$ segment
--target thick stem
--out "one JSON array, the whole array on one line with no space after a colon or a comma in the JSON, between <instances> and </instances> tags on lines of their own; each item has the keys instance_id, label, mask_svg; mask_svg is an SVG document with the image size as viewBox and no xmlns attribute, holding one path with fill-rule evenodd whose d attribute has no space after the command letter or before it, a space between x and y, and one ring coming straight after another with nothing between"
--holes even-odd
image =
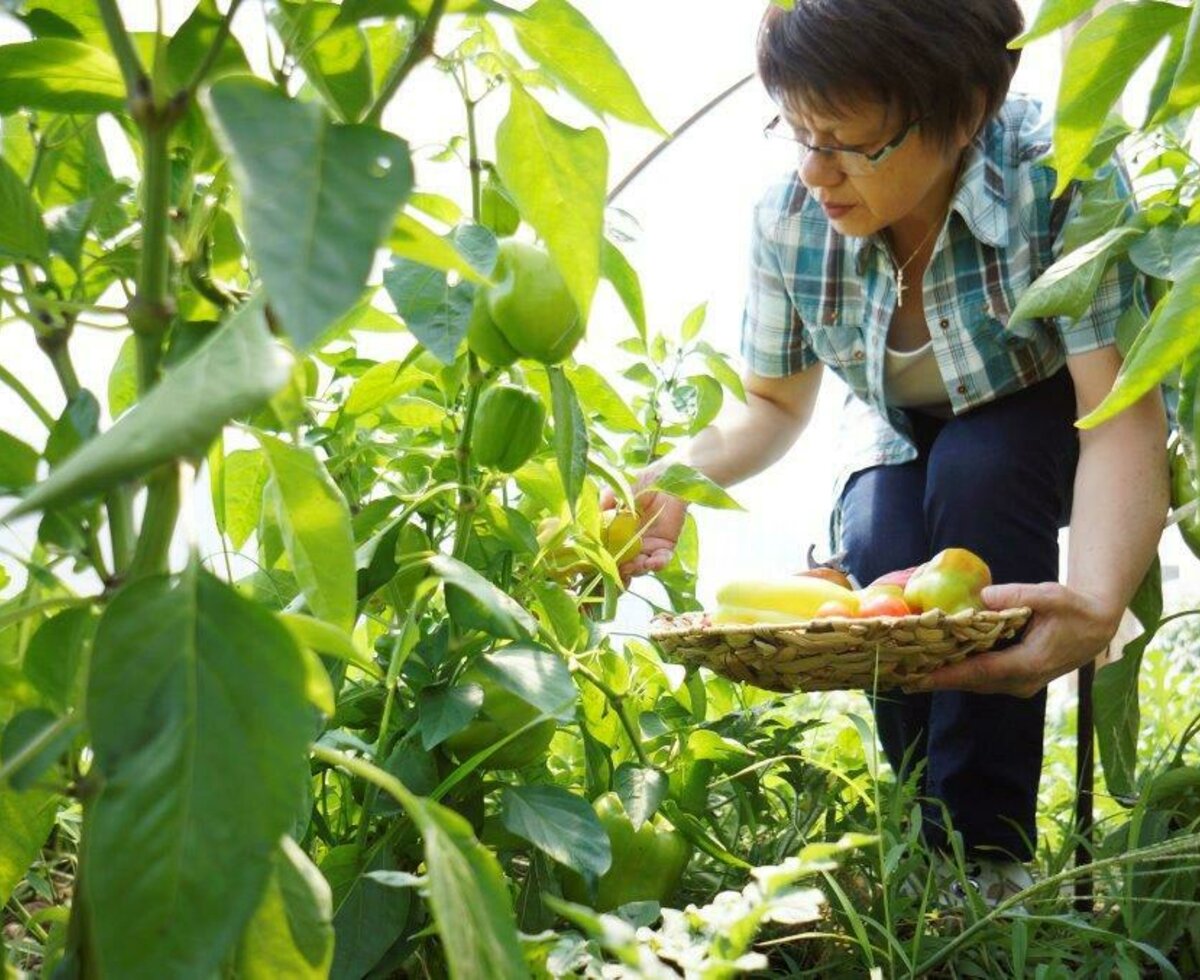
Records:
<instances>
[{"instance_id":1,"label":"thick stem","mask_svg":"<svg viewBox=\"0 0 1200 980\"><path fill-rule=\"evenodd\" d=\"M362 121L367 124L378 126L385 108L413 69L423 60L432 54L434 38L439 24L447 5L447 0L433 0L428 14L414 38L404 58L393 67L381 88L378 97Z\"/></svg>"},{"instance_id":2,"label":"thick stem","mask_svg":"<svg viewBox=\"0 0 1200 980\"><path fill-rule=\"evenodd\" d=\"M137 293L129 308L129 320L137 338L139 392L143 394L157 382L165 337L173 312L173 304L169 294L170 262L169 240L170 174L169 143L170 123L164 116L142 125L144 165L142 212L142 251Z\"/></svg>"},{"instance_id":3,"label":"thick stem","mask_svg":"<svg viewBox=\"0 0 1200 980\"><path fill-rule=\"evenodd\" d=\"M148 493L145 513L133 560L129 570L130 577L135 578L165 572L169 569L169 551L179 511L180 501L180 473L178 463L170 463L157 470L148 482Z\"/></svg>"},{"instance_id":4,"label":"thick stem","mask_svg":"<svg viewBox=\"0 0 1200 980\"><path fill-rule=\"evenodd\" d=\"M459 489L453 552L454 557L462 559L468 546L475 512L477 508L477 495L471 480L470 447L476 411L484 379L474 352L469 352L469 385L463 426L455 451Z\"/></svg>"}]
</instances>

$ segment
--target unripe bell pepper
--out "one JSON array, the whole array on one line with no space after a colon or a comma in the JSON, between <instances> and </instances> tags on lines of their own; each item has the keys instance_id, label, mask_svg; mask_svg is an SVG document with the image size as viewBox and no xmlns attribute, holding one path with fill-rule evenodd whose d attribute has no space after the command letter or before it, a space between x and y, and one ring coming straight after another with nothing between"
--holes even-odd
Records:
<instances>
[{"instance_id":1,"label":"unripe bell pepper","mask_svg":"<svg viewBox=\"0 0 1200 980\"><path fill-rule=\"evenodd\" d=\"M852 591L836 583L814 576L800 575L787 578L760 580L737 580L726 583L715 595L722 609L752 610L787 615L792 622L812 617L821 606L830 601L844 602L853 610L857 608L857 599ZM776 622L780 621L773 617L747 621Z\"/></svg>"},{"instance_id":2,"label":"unripe bell pepper","mask_svg":"<svg viewBox=\"0 0 1200 980\"><path fill-rule=\"evenodd\" d=\"M513 472L526 462L541 444L546 416L545 406L539 396L533 391L510 384L497 384L487 389L480 398L477 408L472 439L472 447L476 461L482 465L506 472Z\"/></svg>"},{"instance_id":3,"label":"unripe bell pepper","mask_svg":"<svg viewBox=\"0 0 1200 980\"><path fill-rule=\"evenodd\" d=\"M691 848L686 839L663 818L657 815L636 830L617 794L610 791L599 797L592 805L609 839L612 856L612 866L599 878L593 902L582 876L570 870L564 876L564 894L570 901L590 905L598 911L608 911L628 903L642 901L666 902L676 890L691 856Z\"/></svg>"},{"instance_id":4,"label":"unripe bell pepper","mask_svg":"<svg viewBox=\"0 0 1200 980\"><path fill-rule=\"evenodd\" d=\"M905 586L903 599L914 612L923 612L935 609L951 614L970 609L985 609L981 594L983 588L991 584L991 573L986 563L971 551L961 548L949 548L940 552L914 572Z\"/></svg>"}]
</instances>

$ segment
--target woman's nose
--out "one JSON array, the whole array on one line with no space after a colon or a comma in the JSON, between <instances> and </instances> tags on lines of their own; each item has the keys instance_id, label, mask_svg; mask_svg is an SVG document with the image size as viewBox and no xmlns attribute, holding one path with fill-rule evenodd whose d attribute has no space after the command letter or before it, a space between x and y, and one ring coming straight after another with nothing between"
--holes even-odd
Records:
<instances>
[{"instance_id":1,"label":"woman's nose","mask_svg":"<svg viewBox=\"0 0 1200 980\"><path fill-rule=\"evenodd\" d=\"M837 165L836 154L818 151L810 151L805 153L799 167L799 175L802 182L806 187L828 187L835 186L844 180L845 176Z\"/></svg>"}]
</instances>

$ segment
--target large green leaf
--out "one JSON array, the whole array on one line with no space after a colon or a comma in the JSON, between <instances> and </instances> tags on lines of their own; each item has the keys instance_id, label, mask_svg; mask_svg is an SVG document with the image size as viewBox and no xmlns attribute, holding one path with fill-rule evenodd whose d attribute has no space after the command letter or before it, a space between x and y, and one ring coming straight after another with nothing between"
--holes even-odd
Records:
<instances>
[{"instance_id":1,"label":"large green leaf","mask_svg":"<svg viewBox=\"0 0 1200 980\"><path fill-rule=\"evenodd\" d=\"M424 17L428 15L432 0L345 0L338 20L342 23L351 23L378 17L392 18L399 17ZM494 0L448 0L445 9L445 13L480 14L494 12L510 14L515 12Z\"/></svg>"},{"instance_id":2,"label":"large green leaf","mask_svg":"<svg viewBox=\"0 0 1200 980\"><path fill-rule=\"evenodd\" d=\"M170 977L208 980L260 904L280 837L293 822L309 767L303 763L314 720L306 699L306 660L287 630L269 613L195 565L179 576L147 577L118 594L104 614L95 639L87 704L100 791L86 811L82 878L99 973L134 980Z\"/></svg>"},{"instance_id":3,"label":"large green leaf","mask_svg":"<svg viewBox=\"0 0 1200 980\"><path fill-rule=\"evenodd\" d=\"M359 119L372 102L372 73L366 34L355 24L337 23L341 9L338 4L313 0L284 0L276 8L275 23L289 50L295 53L307 79L341 120L353 122Z\"/></svg>"},{"instance_id":4,"label":"large green leaf","mask_svg":"<svg viewBox=\"0 0 1200 980\"><path fill-rule=\"evenodd\" d=\"M503 687L538 709L546 716L569 722L574 716L579 694L565 661L551 651L526 643L512 643L495 652L479 658L476 662L482 672Z\"/></svg>"},{"instance_id":5,"label":"large green leaf","mask_svg":"<svg viewBox=\"0 0 1200 980\"><path fill-rule=\"evenodd\" d=\"M1155 121L1161 121L1194 107L1200 102L1200 8L1192 5L1188 24L1177 69L1172 80L1168 96L1155 115Z\"/></svg>"},{"instance_id":6,"label":"large green leaf","mask_svg":"<svg viewBox=\"0 0 1200 980\"><path fill-rule=\"evenodd\" d=\"M1140 585L1130 607L1143 627L1143 632L1124 647L1121 659L1096 673L1093 692L1099 752L1108 791L1115 796L1133 796L1136 792L1136 773L1141 716L1138 691L1138 676L1144 653L1159 628L1163 607L1161 567L1156 558Z\"/></svg>"},{"instance_id":7,"label":"large green leaf","mask_svg":"<svg viewBox=\"0 0 1200 980\"><path fill-rule=\"evenodd\" d=\"M594 809L587 801L558 786L513 786L505 788L501 794L502 820L508 830L527 840L560 863L582 874L598 877L608 871L612 862L611 845Z\"/></svg>"},{"instance_id":8,"label":"large green leaf","mask_svg":"<svg viewBox=\"0 0 1200 980\"><path fill-rule=\"evenodd\" d=\"M1065 189L1087 158L1108 114L1136 69L1150 54L1166 34L1188 16L1188 8L1153 0L1136 0L1118 4L1098 15L1084 26L1072 43L1064 64L1057 105L1054 138L1054 157L1058 181L1056 195Z\"/></svg>"},{"instance_id":9,"label":"large green leaf","mask_svg":"<svg viewBox=\"0 0 1200 980\"><path fill-rule=\"evenodd\" d=\"M1110 259L1116 254L1128 248L1131 240L1143 234L1141 229L1126 226L1112 229L1090 242L1077 248L1058 260L1037 279L1022 296L1011 316L1011 323L1047 316L1065 316L1075 319L1081 318L1090 305L1103 277Z\"/></svg>"},{"instance_id":10,"label":"large green leaf","mask_svg":"<svg viewBox=\"0 0 1200 980\"><path fill-rule=\"evenodd\" d=\"M469 566L447 555L437 553L429 561L429 571L444 581L446 600L451 616L463 625L488 629L495 635L516 640L537 633L537 622L531 613Z\"/></svg>"},{"instance_id":11,"label":"large green leaf","mask_svg":"<svg viewBox=\"0 0 1200 980\"><path fill-rule=\"evenodd\" d=\"M42 39L0 46L0 114L6 115L20 108L67 113L95 114L105 112L121 113L125 105L125 86L118 64L110 54L79 41L60 38Z\"/></svg>"},{"instance_id":12,"label":"large green leaf","mask_svg":"<svg viewBox=\"0 0 1200 980\"><path fill-rule=\"evenodd\" d=\"M30 191L8 162L0 157L0 214L4 215L0 223L0 265L8 264L3 259L46 263L48 257L48 239L46 227L40 210Z\"/></svg>"},{"instance_id":13,"label":"large green leaf","mask_svg":"<svg viewBox=\"0 0 1200 980\"><path fill-rule=\"evenodd\" d=\"M59 612L41 623L31 638L25 655L24 674L50 706L62 714L72 707L81 707L86 674L87 655L96 624L95 614L89 607L76 607Z\"/></svg>"},{"instance_id":14,"label":"large green leaf","mask_svg":"<svg viewBox=\"0 0 1200 980\"><path fill-rule=\"evenodd\" d=\"M672 463L653 482L651 487L682 499L705 506L721 509L744 509L724 489L693 468L681 463Z\"/></svg>"},{"instance_id":15,"label":"large green leaf","mask_svg":"<svg viewBox=\"0 0 1200 980\"><path fill-rule=\"evenodd\" d=\"M515 79L511 84L510 107L497 132L497 168L503 182L516 203L523 218L536 230L546 243L585 319L599 278L609 149L602 133L594 127L579 131L549 116Z\"/></svg>"},{"instance_id":16,"label":"large green leaf","mask_svg":"<svg viewBox=\"0 0 1200 980\"><path fill-rule=\"evenodd\" d=\"M333 958L334 934L332 920L332 902L329 884L303 851L290 837L284 836L275 855L273 871L262 899L241 939L236 960L238 980L326 980Z\"/></svg>"},{"instance_id":17,"label":"large green leaf","mask_svg":"<svg viewBox=\"0 0 1200 980\"><path fill-rule=\"evenodd\" d=\"M635 85L613 51L586 18L566 0L537 0L512 22L519 42L531 57L582 102L600 114L609 114L624 121L648 128L664 136L668 135L646 107Z\"/></svg>"},{"instance_id":18,"label":"large green leaf","mask_svg":"<svg viewBox=\"0 0 1200 980\"><path fill-rule=\"evenodd\" d=\"M318 616L348 632L354 625L356 597L356 574L351 516L345 499L312 449L295 447L260 432L258 437L266 456L280 503L279 519L283 533L283 543L294 573L310 609Z\"/></svg>"},{"instance_id":19,"label":"large green leaf","mask_svg":"<svg viewBox=\"0 0 1200 980\"><path fill-rule=\"evenodd\" d=\"M156 466L180 456L200 456L229 420L263 406L290 378L293 358L269 336L261 301L254 299L244 306L192 356L174 369L133 409L116 422L111 429L88 442L54 470L46 480L36 486L4 519L69 502L147 473Z\"/></svg>"},{"instance_id":20,"label":"large green leaf","mask_svg":"<svg viewBox=\"0 0 1200 980\"><path fill-rule=\"evenodd\" d=\"M1191 352L1200 347L1200 262L1189 267L1173 287L1165 299L1156 306L1125 358L1112 390L1096 408L1076 423L1081 430L1093 428L1123 411L1159 384L1168 373L1182 364Z\"/></svg>"},{"instance_id":21,"label":"large green leaf","mask_svg":"<svg viewBox=\"0 0 1200 980\"><path fill-rule=\"evenodd\" d=\"M228 77L208 89L207 107L210 120L228 149L243 205L246 236L273 309L298 347L307 348L360 300L378 248L390 230L396 213L411 189L413 176L407 145L402 139L369 126L335 126L319 104L293 101L263 81L246 77Z\"/></svg>"},{"instance_id":22,"label":"large green leaf","mask_svg":"<svg viewBox=\"0 0 1200 980\"><path fill-rule=\"evenodd\" d=\"M554 422L554 447L568 505L573 513L586 476L589 445L587 426L574 389L567 377L559 367L553 366L548 368L552 397L552 411Z\"/></svg>"},{"instance_id":23,"label":"large green leaf","mask_svg":"<svg viewBox=\"0 0 1200 980\"><path fill-rule=\"evenodd\" d=\"M322 871L332 886L335 906L334 926L336 934L335 952L329 980L360 980L369 974L404 930L413 900L411 890L388 887L370 875L377 872L387 873L397 868L387 849L378 849L364 867L361 850L356 845L340 845L332 850L322 862Z\"/></svg>"},{"instance_id":24,"label":"large green leaf","mask_svg":"<svg viewBox=\"0 0 1200 980\"><path fill-rule=\"evenodd\" d=\"M1017 48L1022 47L1043 36L1065 26L1096 5L1099 0L1043 0L1039 7L1034 23L1022 34L1011 42L1010 47Z\"/></svg>"},{"instance_id":25,"label":"large green leaf","mask_svg":"<svg viewBox=\"0 0 1200 980\"><path fill-rule=\"evenodd\" d=\"M0 902L7 903L9 897L39 853L53 827L59 799L55 794L36 789L20 792L0 783L0 826L4 831L0 836Z\"/></svg>"}]
</instances>

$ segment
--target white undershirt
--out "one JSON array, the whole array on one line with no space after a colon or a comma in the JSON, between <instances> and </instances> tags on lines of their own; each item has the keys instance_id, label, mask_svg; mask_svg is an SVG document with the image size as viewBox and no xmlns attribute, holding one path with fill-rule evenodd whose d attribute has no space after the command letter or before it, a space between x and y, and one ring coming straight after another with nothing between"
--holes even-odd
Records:
<instances>
[{"instance_id":1,"label":"white undershirt","mask_svg":"<svg viewBox=\"0 0 1200 980\"><path fill-rule=\"evenodd\" d=\"M887 404L903 408L913 408L935 416L950 417L952 413L949 397L934 354L931 340L911 351L898 351L885 346L884 386Z\"/></svg>"}]
</instances>

